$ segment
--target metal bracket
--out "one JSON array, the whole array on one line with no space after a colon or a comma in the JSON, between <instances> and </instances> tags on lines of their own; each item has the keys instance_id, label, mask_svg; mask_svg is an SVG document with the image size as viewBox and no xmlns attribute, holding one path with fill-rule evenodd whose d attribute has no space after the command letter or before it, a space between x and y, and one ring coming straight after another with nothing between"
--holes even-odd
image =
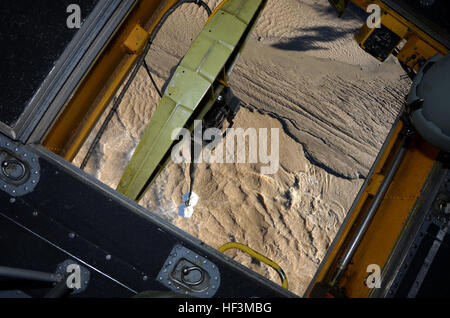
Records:
<instances>
[{"instance_id":1,"label":"metal bracket","mask_svg":"<svg viewBox=\"0 0 450 318\"><path fill-rule=\"evenodd\" d=\"M172 250L168 258L157 276L159 282L175 292L189 296L201 298L210 298L214 296L220 285L220 273L217 266L207 259L186 248L177 243Z\"/></svg>"},{"instance_id":2,"label":"metal bracket","mask_svg":"<svg viewBox=\"0 0 450 318\"><path fill-rule=\"evenodd\" d=\"M27 150L23 145L12 141L0 134L0 189L5 192L14 197L19 197L32 192L39 181L40 175L40 168L37 155L32 152Z\"/></svg>"}]
</instances>

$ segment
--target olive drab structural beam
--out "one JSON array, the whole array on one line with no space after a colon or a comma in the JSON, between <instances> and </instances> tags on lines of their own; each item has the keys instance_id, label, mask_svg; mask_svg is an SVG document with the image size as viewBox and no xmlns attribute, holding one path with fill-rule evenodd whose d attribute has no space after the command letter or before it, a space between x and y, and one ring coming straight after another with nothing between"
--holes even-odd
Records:
<instances>
[{"instance_id":1,"label":"olive drab structural beam","mask_svg":"<svg viewBox=\"0 0 450 318\"><path fill-rule=\"evenodd\" d=\"M138 200L167 161L171 150L175 143L172 137L173 132L182 128L187 127L196 119L201 119L213 105L222 91L251 31L264 7L267 1L259 0L227 0L213 14L183 59L173 75L161 100L130 162L127 167L119 184L117 190L133 200Z\"/></svg>"}]
</instances>

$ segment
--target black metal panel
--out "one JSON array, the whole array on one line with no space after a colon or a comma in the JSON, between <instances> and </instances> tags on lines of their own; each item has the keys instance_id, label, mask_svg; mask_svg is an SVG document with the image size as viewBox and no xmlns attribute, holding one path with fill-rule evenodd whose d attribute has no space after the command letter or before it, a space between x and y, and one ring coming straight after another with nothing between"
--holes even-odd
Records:
<instances>
[{"instance_id":1,"label":"black metal panel","mask_svg":"<svg viewBox=\"0 0 450 318\"><path fill-rule=\"evenodd\" d=\"M1 0L0 5L0 62L0 121L9 126L14 125L30 101L54 66L61 55L76 33L78 29L69 29L65 23L69 14L66 11L68 5L75 2L69 0L41 0L37 1L29 0ZM79 0L75 1L81 8L83 21L89 14L100 0Z\"/></svg>"},{"instance_id":2,"label":"black metal panel","mask_svg":"<svg viewBox=\"0 0 450 318\"><path fill-rule=\"evenodd\" d=\"M397 4L415 16L419 17L421 20L426 19L428 23L432 23L441 29L441 31L446 33L450 33L450 2L447 0L389 0Z\"/></svg>"},{"instance_id":3,"label":"black metal panel","mask_svg":"<svg viewBox=\"0 0 450 318\"><path fill-rule=\"evenodd\" d=\"M156 291L168 291L156 278L174 245L178 243L216 264L220 271L221 285L214 297L278 297L295 296L274 283L269 281L245 268L196 239L186 234L114 191L43 149L39 148L41 174L39 182L33 192L22 197L12 198L4 192L0 191L0 235L7 235L7 239L0 239L0 250L6 250L5 257L0 263L7 261L7 265L38 270L54 271L57 264L67 259L74 259L84 264L100 275L98 285L90 285L85 295L105 295L104 287L100 288L100 284L109 284L109 289L119 289L117 293L113 290L109 290L107 295L125 293L133 294L149 290ZM13 229L11 223L15 223L15 233ZM14 243L16 247L7 246Z\"/></svg>"},{"instance_id":4,"label":"black metal panel","mask_svg":"<svg viewBox=\"0 0 450 318\"><path fill-rule=\"evenodd\" d=\"M412 261L408 265L406 273L400 284L395 297L406 298L412 286L415 282L417 276L424 263L429 251L433 244L435 236L431 233L435 231L436 225L431 225L425 233L420 233L420 235L424 236L420 244Z\"/></svg>"},{"instance_id":5,"label":"black metal panel","mask_svg":"<svg viewBox=\"0 0 450 318\"><path fill-rule=\"evenodd\" d=\"M380 0L390 7L421 30L426 33L440 43L450 49L450 22L449 18L450 12L450 2L447 0Z\"/></svg>"},{"instance_id":6,"label":"black metal panel","mask_svg":"<svg viewBox=\"0 0 450 318\"><path fill-rule=\"evenodd\" d=\"M64 252L54 247L54 246L23 228L12 221L0 215L0 226L1 230L0 243L2 254L0 260L1 266L6 266L29 269L47 272L56 272L57 265L68 259L77 262ZM129 297L135 294L133 292L109 278L91 269L90 273L89 288L84 292L79 295L79 297ZM0 294L9 290L20 290L32 297L43 297L53 285L45 283L4 279L0 279ZM5 295L5 297L18 297L13 295Z\"/></svg>"},{"instance_id":7,"label":"black metal panel","mask_svg":"<svg viewBox=\"0 0 450 318\"><path fill-rule=\"evenodd\" d=\"M450 235L447 234L439 249L427 274L423 282L417 297L450 297L450 277L449 273L450 265Z\"/></svg>"}]
</instances>

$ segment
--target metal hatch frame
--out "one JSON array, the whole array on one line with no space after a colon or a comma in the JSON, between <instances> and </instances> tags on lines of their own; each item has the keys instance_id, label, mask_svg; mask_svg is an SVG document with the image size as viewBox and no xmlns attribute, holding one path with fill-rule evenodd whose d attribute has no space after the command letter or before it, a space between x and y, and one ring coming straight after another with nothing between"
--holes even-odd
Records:
<instances>
[{"instance_id":1,"label":"metal hatch frame","mask_svg":"<svg viewBox=\"0 0 450 318\"><path fill-rule=\"evenodd\" d=\"M24 143L34 141L29 139L34 130L38 125L48 127L57 115L69 97L107 42L113 32L135 3L136 0L107 0L99 2L89 15L57 61L54 67L43 82L27 105L17 121L11 127L0 121L0 131L14 140L18 140Z\"/></svg>"},{"instance_id":2,"label":"metal hatch frame","mask_svg":"<svg viewBox=\"0 0 450 318\"><path fill-rule=\"evenodd\" d=\"M70 259L88 269L92 275L86 291L72 297L132 297L147 291L162 293L168 290L167 284L160 279L159 273L168 259L173 258L172 249L181 246L208 263L217 267L220 274L220 286L215 285L214 293L202 296L222 298L247 297L271 298L276 297L299 297L284 288L242 265L196 238L190 235L79 169L40 145L25 145L21 148L37 157L40 168L40 177L33 191L24 195L14 197L4 191L0 191L0 223L2 227L2 235L0 241L2 252L3 265L14 267L49 272L54 272L58 264ZM40 297L46 290L39 289L26 289L32 297ZM0 134L0 139L9 140Z\"/></svg>"}]
</instances>

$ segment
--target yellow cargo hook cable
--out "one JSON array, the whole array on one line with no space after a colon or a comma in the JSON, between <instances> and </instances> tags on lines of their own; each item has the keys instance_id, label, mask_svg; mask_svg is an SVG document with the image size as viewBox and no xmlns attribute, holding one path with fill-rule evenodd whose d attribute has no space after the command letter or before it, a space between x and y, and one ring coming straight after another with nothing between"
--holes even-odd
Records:
<instances>
[{"instance_id":1,"label":"yellow cargo hook cable","mask_svg":"<svg viewBox=\"0 0 450 318\"><path fill-rule=\"evenodd\" d=\"M218 251L222 253L230 249L237 249L242 251L248 254L259 261L260 261L276 270L279 275L281 279L283 288L288 289L288 280L286 275L281 266L276 263L263 255L255 251L249 247L243 244L234 242L230 242L220 247Z\"/></svg>"}]
</instances>

